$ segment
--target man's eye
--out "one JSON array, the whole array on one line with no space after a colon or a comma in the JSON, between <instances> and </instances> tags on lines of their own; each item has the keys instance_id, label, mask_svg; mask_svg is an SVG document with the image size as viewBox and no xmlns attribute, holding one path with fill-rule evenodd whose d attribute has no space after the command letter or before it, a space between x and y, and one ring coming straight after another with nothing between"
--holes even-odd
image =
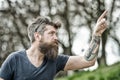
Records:
<instances>
[{"instance_id":1,"label":"man's eye","mask_svg":"<svg viewBox=\"0 0 120 80\"><path fill-rule=\"evenodd\" d=\"M57 33L53 32L48 33L51 35L57 35Z\"/></svg>"},{"instance_id":2,"label":"man's eye","mask_svg":"<svg viewBox=\"0 0 120 80\"><path fill-rule=\"evenodd\" d=\"M48 34L52 35L55 33L51 32Z\"/></svg>"}]
</instances>

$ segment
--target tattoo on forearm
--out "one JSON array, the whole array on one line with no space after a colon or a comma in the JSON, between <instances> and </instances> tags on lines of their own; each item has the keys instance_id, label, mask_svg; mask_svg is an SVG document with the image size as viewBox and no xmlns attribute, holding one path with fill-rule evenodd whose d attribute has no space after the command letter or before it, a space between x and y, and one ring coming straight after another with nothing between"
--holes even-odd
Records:
<instances>
[{"instance_id":1,"label":"tattoo on forearm","mask_svg":"<svg viewBox=\"0 0 120 80\"><path fill-rule=\"evenodd\" d=\"M100 43L100 36L94 36L92 40L88 49L85 54L85 59L89 61L93 60L97 55L99 48L98 50Z\"/></svg>"}]
</instances>

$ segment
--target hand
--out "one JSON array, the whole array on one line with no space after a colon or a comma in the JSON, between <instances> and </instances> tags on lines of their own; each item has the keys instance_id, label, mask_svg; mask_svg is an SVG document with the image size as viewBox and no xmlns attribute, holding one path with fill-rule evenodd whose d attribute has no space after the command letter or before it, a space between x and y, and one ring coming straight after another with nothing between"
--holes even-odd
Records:
<instances>
[{"instance_id":1,"label":"hand","mask_svg":"<svg viewBox=\"0 0 120 80\"><path fill-rule=\"evenodd\" d=\"M107 10L105 10L102 15L98 18L97 23L95 27L95 29L93 35L97 36L101 36L103 32L107 29L107 23L105 18L104 17L106 16L107 12Z\"/></svg>"}]
</instances>

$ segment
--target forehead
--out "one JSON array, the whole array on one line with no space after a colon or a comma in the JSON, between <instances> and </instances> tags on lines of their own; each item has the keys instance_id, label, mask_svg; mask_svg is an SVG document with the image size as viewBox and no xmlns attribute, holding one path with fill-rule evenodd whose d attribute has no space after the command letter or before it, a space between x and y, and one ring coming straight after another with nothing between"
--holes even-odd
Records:
<instances>
[{"instance_id":1,"label":"forehead","mask_svg":"<svg viewBox=\"0 0 120 80\"><path fill-rule=\"evenodd\" d=\"M54 26L48 25L46 25L46 27L45 31L49 31L47 32L52 31L57 32L57 30Z\"/></svg>"}]
</instances>

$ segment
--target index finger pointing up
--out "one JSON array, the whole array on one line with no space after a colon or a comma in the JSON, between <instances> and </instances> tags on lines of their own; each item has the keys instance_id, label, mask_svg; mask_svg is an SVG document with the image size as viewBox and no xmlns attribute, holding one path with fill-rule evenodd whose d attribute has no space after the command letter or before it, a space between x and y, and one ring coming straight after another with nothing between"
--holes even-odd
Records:
<instances>
[{"instance_id":1,"label":"index finger pointing up","mask_svg":"<svg viewBox=\"0 0 120 80\"><path fill-rule=\"evenodd\" d=\"M106 9L98 19L98 21L99 21L105 17L108 11Z\"/></svg>"}]
</instances>

